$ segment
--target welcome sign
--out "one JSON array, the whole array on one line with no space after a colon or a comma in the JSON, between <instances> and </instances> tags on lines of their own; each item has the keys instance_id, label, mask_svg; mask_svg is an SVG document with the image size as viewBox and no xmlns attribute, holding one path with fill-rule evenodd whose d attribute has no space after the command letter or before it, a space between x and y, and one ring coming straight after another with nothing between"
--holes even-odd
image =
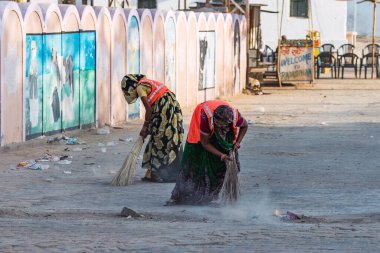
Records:
<instances>
[{"instance_id":1,"label":"welcome sign","mask_svg":"<svg viewBox=\"0 0 380 253\"><path fill-rule=\"evenodd\" d=\"M281 43L279 56L280 55L279 63L280 69L280 77L282 82L287 81L313 81L313 68L314 64L313 53L313 45L312 40L288 40Z\"/></svg>"}]
</instances>

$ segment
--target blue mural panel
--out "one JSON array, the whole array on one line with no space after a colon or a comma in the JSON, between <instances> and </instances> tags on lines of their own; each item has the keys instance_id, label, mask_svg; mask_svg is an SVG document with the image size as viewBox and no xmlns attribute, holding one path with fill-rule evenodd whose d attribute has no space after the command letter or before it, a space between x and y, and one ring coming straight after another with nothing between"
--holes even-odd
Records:
<instances>
[{"instance_id":1,"label":"blue mural panel","mask_svg":"<svg viewBox=\"0 0 380 253\"><path fill-rule=\"evenodd\" d=\"M61 100L62 110L62 125L63 129L79 127L80 107L80 93L79 76L80 44L80 36L79 31L75 33L66 33L62 34L62 43L61 84L62 84L61 88L62 102Z\"/></svg>"},{"instance_id":2,"label":"blue mural panel","mask_svg":"<svg viewBox=\"0 0 380 253\"><path fill-rule=\"evenodd\" d=\"M127 52L127 72L136 74L140 72L140 40L138 24L136 17L132 17L129 23L128 31ZM134 103L128 105L128 119L136 119L140 117L140 100L138 100Z\"/></svg>"},{"instance_id":3,"label":"blue mural panel","mask_svg":"<svg viewBox=\"0 0 380 253\"><path fill-rule=\"evenodd\" d=\"M43 34L44 40L43 60L44 64L43 71L43 131L46 132L60 131L62 128L62 115L61 102L62 98L61 93L62 84L61 80L62 64L61 35L62 34Z\"/></svg>"},{"instance_id":4,"label":"blue mural panel","mask_svg":"<svg viewBox=\"0 0 380 253\"><path fill-rule=\"evenodd\" d=\"M43 71L43 39L42 35L26 35L26 45L25 43L26 50L25 81L24 91L25 97L25 121L26 127L25 131L26 139L30 139L36 136L42 135L43 130L42 127L42 111L42 103Z\"/></svg>"},{"instance_id":5,"label":"blue mural panel","mask_svg":"<svg viewBox=\"0 0 380 253\"><path fill-rule=\"evenodd\" d=\"M96 91L95 93L96 83L95 73L96 65L96 35L95 31L91 31L87 32L81 32L80 35L80 125L90 125L95 123L95 105Z\"/></svg>"}]
</instances>

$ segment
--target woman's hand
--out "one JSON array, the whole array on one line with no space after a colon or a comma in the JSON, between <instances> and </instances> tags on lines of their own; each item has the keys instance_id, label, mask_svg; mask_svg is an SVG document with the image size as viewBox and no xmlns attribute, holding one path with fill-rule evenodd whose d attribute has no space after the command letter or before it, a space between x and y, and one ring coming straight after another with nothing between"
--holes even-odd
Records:
<instances>
[{"instance_id":1,"label":"woman's hand","mask_svg":"<svg viewBox=\"0 0 380 253\"><path fill-rule=\"evenodd\" d=\"M222 154L220 157L221 161L227 162L225 161L232 161L232 158L230 157L226 154Z\"/></svg>"},{"instance_id":2,"label":"woman's hand","mask_svg":"<svg viewBox=\"0 0 380 253\"><path fill-rule=\"evenodd\" d=\"M236 151L240 148L240 142L236 142L234 145L232 150L235 152Z\"/></svg>"},{"instance_id":3,"label":"woman's hand","mask_svg":"<svg viewBox=\"0 0 380 253\"><path fill-rule=\"evenodd\" d=\"M144 137L142 138L145 139L147 137L148 133L148 128L145 126L144 125L140 132L140 136Z\"/></svg>"}]
</instances>

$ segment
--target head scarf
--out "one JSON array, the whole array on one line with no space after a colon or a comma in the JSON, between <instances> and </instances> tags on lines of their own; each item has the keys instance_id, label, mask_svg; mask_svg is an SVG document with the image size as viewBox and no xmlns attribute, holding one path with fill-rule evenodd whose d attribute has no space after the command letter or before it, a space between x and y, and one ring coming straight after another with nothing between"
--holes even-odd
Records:
<instances>
[{"instance_id":1,"label":"head scarf","mask_svg":"<svg viewBox=\"0 0 380 253\"><path fill-rule=\"evenodd\" d=\"M217 120L222 121L226 124L228 124L232 123L233 119L233 113L232 109L228 106L224 105L221 105L216 108L214 112L214 116Z\"/></svg>"},{"instance_id":2,"label":"head scarf","mask_svg":"<svg viewBox=\"0 0 380 253\"><path fill-rule=\"evenodd\" d=\"M138 96L137 91L137 85L139 81L145 77L145 75L139 74L128 74L124 76L121 82L121 87L125 98L128 104L132 104L133 103L137 100Z\"/></svg>"},{"instance_id":3,"label":"head scarf","mask_svg":"<svg viewBox=\"0 0 380 253\"><path fill-rule=\"evenodd\" d=\"M216 108L214 112L214 119L215 117L214 123L215 127L215 131L224 141L225 139L227 134L231 129L231 124L233 120L233 113L232 109L228 106L224 105L221 105Z\"/></svg>"}]
</instances>

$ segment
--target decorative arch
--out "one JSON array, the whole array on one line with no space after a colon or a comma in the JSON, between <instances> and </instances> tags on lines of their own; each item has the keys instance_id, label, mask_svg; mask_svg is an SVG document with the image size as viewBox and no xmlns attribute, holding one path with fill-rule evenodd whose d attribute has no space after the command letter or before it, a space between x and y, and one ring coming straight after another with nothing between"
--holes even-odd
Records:
<instances>
[{"instance_id":1,"label":"decorative arch","mask_svg":"<svg viewBox=\"0 0 380 253\"><path fill-rule=\"evenodd\" d=\"M149 78L153 78L153 18L151 13L148 9L144 9L140 14L140 20L141 20L140 24L141 38L143 38L141 41L141 73L146 75Z\"/></svg>"},{"instance_id":2,"label":"decorative arch","mask_svg":"<svg viewBox=\"0 0 380 253\"><path fill-rule=\"evenodd\" d=\"M160 82L165 82L165 34L164 17L161 11L157 10L158 11L152 11L152 15L154 15L153 34L153 52L154 50L153 56L154 66L153 64L154 72L153 70L154 75L154 79Z\"/></svg>"},{"instance_id":3,"label":"decorative arch","mask_svg":"<svg viewBox=\"0 0 380 253\"><path fill-rule=\"evenodd\" d=\"M198 32L197 39L197 46L198 50L196 55L197 55L198 68L197 77L197 86L198 90L197 95L197 103L203 102L210 98L206 95L208 95L208 91L206 86L207 78L206 74L207 64L206 56L208 47L207 42L208 44L208 31L207 20L206 16L203 12L201 13L196 13L197 19Z\"/></svg>"},{"instance_id":4,"label":"decorative arch","mask_svg":"<svg viewBox=\"0 0 380 253\"><path fill-rule=\"evenodd\" d=\"M1 133L0 136L1 146L15 142L19 142L23 141L23 55L23 36L24 32L23 25L23 18L18 5L12 2L1 2L0 5L1 32L0 37L1 41L0 66L0 100L1 104L0 111L0 129Z\"/></svg>"},{"instance_id":5,"label":"decorative arch","mask_svg":"<svg viewBox=\"0 0 380 253\"><path fill-rule=\"evenodd\" d=\"M39 5L34 3L26 3L22 4L19 4L19 6L23 16L25 33L42 34L45 25L44 22L44 17L41 9Z\"/></svg>"},{"instance_id":6,"label":"decorative arch","mask_svg":"<svg viewBox=\"0 0 380 253\"><path fill-rule=\"evenodd\" d=\"M225 65L224 69L225 73L225 83L226 91L225 95L229 96L233 95L233 52L234 54L233 47L233 30L232 15L230 14L224 14L225 22L225 35L224 39L225 43L225 60L224 58Z\"/></svg>"},{"instance_id":7,"label":"decorative arch","mask_svg":"<svg viewBox=\"0 0 380 253\"><path fill-rule=\"evenodd\" d=\"M96 14L93 8L87 5L85 6L81 5L83 6L77 6L78 10L78 12L81 18L80 21L80 29L83 31L95 31L97 21Z\"/></svg>"},{"instance_id":8,"label":"decorative arch","mask_svg":"<svg viewBox=\"0 0 380 253\"><path fill-rule=\"evenodd\" d=\"M187 105L187 92L186 94L187 86L187 36L188 38L187 29L187 21L186 16L184 12L176 12L176 34L181 34L181 36L177 36L176 43L176 73L176 96L178 100L181 105Z\"/></svg>"},{"instance_id":9,"label":"decorative arch","mask_svg":"<svg viewBox=\"0 0 380 253\"><path fill-rule=\"evenodd\" d=\"M246 88L247 76L247 29L247 25L246 18L243 16L241 16L240 27L241 48L241 71L240 75L241 79L241 83L239 93L240 93Z\"/></svg>"},{"instance_id":10,"label":"decorative arch","mask_svg":"<svg viewBox=\"0 0 380 253\"><path fill-rule=\"evenodd\" d=\"M173 11L169 11L164 13L165 19L165 85L172 91L176 94L176 44L177 40L176 25L176 18Z\"/></svg>"},{"instance_id":11,"label":"decorative arch","mask_svg":"<svg viewBox=\"0 0 380 253\"><path fill-rule=\"evenodd\" d=\"M187 20L187 32L188 36L187 43L187 56L188 54L187 61L187 95L188 99L187 101L188 105L196 105L198 101L197 100L197 96L193 95L198 93L198 35L197 37L198 32L198 28L196 16L193 12L186 12Z\"/></svg>"},{"instance_id":12,"label":"decorative arch","mask_svg":"<svg viewBox=\"0 0 380 253\"><path fill-rule=\"evenodd\" d=\"M96 53L97 57L96 66L96 86L97 84L96 93L96 105L97 119L96 117L97 126L103 126L106 124L110 124L111 118L111 103L110 99L111 93L111 75L110 71L111 63L111 51L112 19L110 13L108 9L103 7L104 8L95 8L95 12L97 13L96 46Z\"/></svg>"},{"instance_id":13,"label":"decorative arch","mask_svg":"<svg viewBox=\"0 0 380 253\"><path fill-rule=\"evenodd\" d=\"M125 11L127 19L127 73L140 73L141 64L140 57L140 41L141 39L139 13L135 9L131 9ZM127 111L127 120L131 120L140 118L140 101L139 101L132 104L128 104Z\"/></svg>"},{"instance_id":14,"label":"decorative arch","mask_svg":"<svg viewBox=\"0 0 380 253\"><path fill-rule=\"evenodd\" d=\"M127 65L126 67L127 59L126 60L127 52L127 45L126 41L127 35L127 22L124 11L121 9L116 9L112 16L113 20L112 27L111 60L111 124L114 125L119 125L126 122L126 101L122 92L120 83L127 70Z\"/></svg>"},{"instance_id":15,"label":"decorative arch","mask_svg":"<svg viewBox=\"0 0 380 253\"><path fill-rule=\"evenodd\" d=\"M72 5L59 5L60 10L63 17L63 31L66 32L75 32L79 31L80 27L80 17L78 11L76 7Z\"/></svg>"},{"instance_id":16,"label":"decorative arch","mask_svg":"<svg viewBox=\"0 0 380 253\"><path fill-rule=\"evenodd\" d=\"M233 19L233 95L238 94L240 93L241 87L240 88L241 82L241 51L242 53L241 46L241 38L240 23L239 16L234 14Z\"/></svg>"},{"instance_id":17,"label":"decorative arch","mask_svg":"<svg viewBox=\"0 0 380 253\"><path fill-rule=\"evenodd\" d=\"M23 76L23 140L27 140L36 136L42 135L43 131L42 125L43 125L42 109L43 103L43 94L42 90L43 86L43 52L44 48L43 43L42 34L44 30L44 23L42 11L38 4L31 3L29 4L20 4L21 10L24 16L24 29L23 64L24 67Z\"/></svg>"},{"instance_id":18,"label":"decorative arch","mask_svg":"<svg viewBox=\"0 0 380 253\"><path fill-rule=\"evenodd\" d=\"M59 8L57 4L51 3L53 4L40 4L40 7L44 16L45 24L45 28L44 33L58 33L62 32L63 28L63 20L60 9Z\"/></svg>"},{"instance_id":19,"label":"decorative arch","mask_svg":"<svg viewBox=\"0 0 380 253\"><path fill-rule=\"evenodd\" d=\"M225 61L225 48L224 43L225 43L224 39L225 35L225 27L224 18L223 14L219 13L218 15L217 13L216 24L216 41L219 43L216 43L216 76L215 74L216 80L216 97L223 96L226 94L225 79L225 73L224 69Z\"/></svg>"}]
</instances>

